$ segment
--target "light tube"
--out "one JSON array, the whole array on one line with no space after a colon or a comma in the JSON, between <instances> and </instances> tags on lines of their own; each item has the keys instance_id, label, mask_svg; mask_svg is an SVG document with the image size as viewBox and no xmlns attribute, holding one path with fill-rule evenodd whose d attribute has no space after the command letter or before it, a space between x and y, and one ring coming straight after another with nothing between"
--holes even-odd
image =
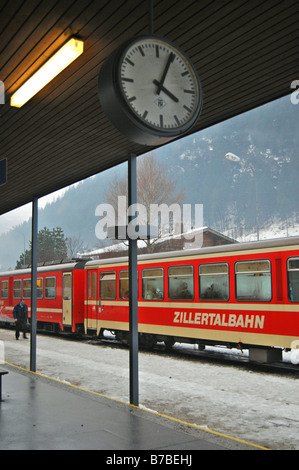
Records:
<instances>
[{"instance_id":1,"label":"light tube","mask_svg":"<svg viewBox=\"0 0 299 470\"><path fill-rule=\"evenodd\" d=\"M63 70L74 61L77 57L83 53L84 41L72 38L63 46L20 87L11 97L10 104L15 107L21 107L44 87Z\"/></svg>"}]
</instances>

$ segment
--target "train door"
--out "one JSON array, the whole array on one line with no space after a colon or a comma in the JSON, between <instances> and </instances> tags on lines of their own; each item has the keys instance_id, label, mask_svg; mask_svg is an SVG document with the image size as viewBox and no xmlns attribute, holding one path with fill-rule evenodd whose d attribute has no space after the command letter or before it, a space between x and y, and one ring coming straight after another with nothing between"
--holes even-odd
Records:
<instances>
[{"instance_id":1,"label":"train door","mask_svg":"<svg viewBox=\"0 0 299 470\"><path fill-rule=\"evenodd\" d=\"M86 327L89 329L97 329L97 316L99 304L98 296L97 281L97 270L89 270L88 275L87 295L88 299L87 300L87 310Z\"/></svg>"},{"instance_id":2,"label":"train door","mask_svg":"<svg viewBox=\"0 0 299 470\"><path fill-rule=\"evenodd\" d=\"M68 325L72 325L72 273L70 272L65 272L64 274L63 272L62 293L62 300L63 320L63 324Z\"/></svg>"}]
</instances>

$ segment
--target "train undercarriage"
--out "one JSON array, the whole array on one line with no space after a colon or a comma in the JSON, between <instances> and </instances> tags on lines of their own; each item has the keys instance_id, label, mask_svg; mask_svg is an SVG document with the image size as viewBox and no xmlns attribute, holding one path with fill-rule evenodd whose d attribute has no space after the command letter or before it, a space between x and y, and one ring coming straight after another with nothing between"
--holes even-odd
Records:
<instances>
[{"instance_id":1,"label":"train undercarriage","mask_svg":"<svg viewBox=\"0 0 299 470\"><path fill-rule=\"evenodd\" d=\"M249 359L254 362L268 363L281 361L283 349L279 348L253 345L238 343L233 343L217 342L204 340L200 340L193 338L178 337L172 336L148 334L149 333L139 333L138 339L140 347L148 349L151 349L155 347L157 343L164 342L166 350L170 350L177 343L190 344L197 345L199 350L204 350L208 346L224 346L229 349L249 350ZM116 341L129 346L130 338L129 331L118 330L116 331L108 330L114 336ZM104 338L107 330L101 329L99 335L100 338Z\"/></svg>"}]
</instances>

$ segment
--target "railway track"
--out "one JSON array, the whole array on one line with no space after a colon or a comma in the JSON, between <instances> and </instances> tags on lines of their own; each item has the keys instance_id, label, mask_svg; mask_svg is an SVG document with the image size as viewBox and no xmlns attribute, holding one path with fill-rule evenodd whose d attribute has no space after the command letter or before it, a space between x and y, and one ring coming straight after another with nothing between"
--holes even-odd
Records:
<instances>
[{"instance_id":1,"label":"railway track","mask_svg":"<svg viewBox=\"0 0 299 470\"><path fill-rule=\"evenodd\" d=\"M299 364L293 364L288 360L284 360L280 362L263 363L251 361L247 350L242 351L235 349L231 350L225 347L215 347L209 346L202 350L195 344L176 343L172 348L166 348L163 342L157 344L151 349L141 346L138 348L140 353L144 352L154 354L158 354L183 360L187 359L191 361L199 361L218 365L239 367L258 372L263 372L287 374L299 377ZM100 338L95 336L81 335L71 335L67 333L59 333L58 335L54 333L41 330L37 334L47 336L55 336L68 341L75 341L84 342L95 345L113 348L128 349L128 345L116 340L113 336L109 336ZM8 323L0 325L4 329L15 329Z\"/></svg>"},{"instance_id":2,"label":"railway track","mask_svg":"<svg viewBox=\"0 0 299 470\"><path fill-rule=\"evenodd\" d=\"M196 345L177 343L170 349L166 349L164 343L158 343L151 349L140 347L140 353L144 352L154 354L159 354L178 359L194 361L199 361L218 365L239 367L258 372L267 372L272 373L289 374L299 378L299 364L293 364L289 361L285 361L269 363L264 363L254 362L249 359L248 350L242 352L237 350L230 350L224 347L208 347L203 350L199 350ZM81 339L91 344L108 347L128 349L128 345L123 344L112 338L97 338L91 337Z\"/></svg>"}]
</instances>

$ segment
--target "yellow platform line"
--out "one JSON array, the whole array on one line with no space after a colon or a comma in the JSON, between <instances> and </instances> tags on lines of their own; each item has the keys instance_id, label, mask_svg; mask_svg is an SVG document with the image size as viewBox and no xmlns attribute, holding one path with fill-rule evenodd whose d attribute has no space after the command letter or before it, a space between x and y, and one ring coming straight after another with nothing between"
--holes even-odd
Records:
<instances>
[{"instance_id":1,"label":"yellow platform line","mask_svg":"<svg viewBox=\"0 0 299 470\"><path fill-rule=\"evenodd\" d=\"M231 440L236 442L254 447L263 450L270 450L270 449L238 438L234 437L215 431L204 428L195 424L184 421L152 410L149 410L140 406L133 405L119 399L113 398L95 391L88 390L78 386L47 376L43 374L37 373L13 364L7 362L3 362L3 363L15 368L25 371L37 376L51 380L58 383L78 389L82 391L86 392L120 403L130 407L138 409L144 412L144 411L163 418L197 429L201 431Z\"/></svg>"}]
</instances>

